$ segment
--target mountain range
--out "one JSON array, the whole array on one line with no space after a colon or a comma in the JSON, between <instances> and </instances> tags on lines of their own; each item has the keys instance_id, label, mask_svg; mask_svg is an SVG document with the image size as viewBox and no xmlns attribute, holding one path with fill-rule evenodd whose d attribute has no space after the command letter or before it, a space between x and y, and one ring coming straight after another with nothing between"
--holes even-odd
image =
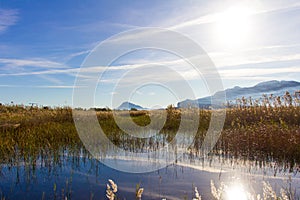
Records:
<instances>
[{"instance_id":1,"label":"mountain range","mask_svg":"<svg viewBox=\"0 0 300 200\"><path fill-rule=\"evenodd\" d=\"M264 94L272 94L277 96L280 95L280 96L284 95L287 90L291 93L297 90L300 90L300 82L292 81L281 81L274 80L270 81L262 82L254 86L250 87L241 87L237 86L233 88L227 89L225 90L226 97L226 101L234 101L238 98L247 97L245 98L251 97L252 99L256 99L260 98ZM211 106L211 98L217 98L220 93L225 91L219 91L214 94L214 95L196 99L194 100L188 99L177 103L177 107L180 108L186 107L190 105L197 105L202 108L206 108ZM147 109L138 105L128 102L124 102L116 109L123 110L128 110L132 109L143 110Z\"/></svg>"},{"instance_id":2,"label":"mountain range","mask_svg":"<svg viewBox=\"0 0 300 200\"><path fill-rule=\"evenodd\" d=\"M247 98L251 97L252 99L256 99L260 98L264 94L272 94L277 96L280 95L280 96L284 95L287 90L291 93L292 93L297 90L300 90L300 82L292 81L283 81L271 80L273 81L269 81L258 83L257 85L250 87L241 87L237 86L233 88L227 89L225 91L226 97L226 101L234 101L238 98L242 98L243 96ZM192 104L196 104L200 107L206 107L211 106L211 98L217 98L220 93L221 92L216 92L214 95L201 98L194 100L192 100L188 99L184 101L178 102L177 107L185 107Z\"/></svg>"}]
</instances>

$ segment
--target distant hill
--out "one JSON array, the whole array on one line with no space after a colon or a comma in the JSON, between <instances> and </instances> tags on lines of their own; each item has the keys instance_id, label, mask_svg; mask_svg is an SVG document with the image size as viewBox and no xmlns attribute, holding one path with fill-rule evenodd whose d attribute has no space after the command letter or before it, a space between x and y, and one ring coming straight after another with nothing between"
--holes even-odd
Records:
<instances>
[{"instance_id":1,"label":"distant hill","mask_svg":"<svg viewBox=\"0 0 300 200\"><path fill-rule=\"evenodd\" d=\"M147 108L144 108L138 105L128 102L124 102L116 109L121 110L129 110L133 108L134 109L140 110L144 110Z\"/></svg>"},{"instance_id":2,"label":"distant hill","mask_svg":"<svg viewBox=\"0 0 300 200\"><path fill-rule=\"evenodd\" d=\"M235 99L243 97L243 96L247 98L251 96L254 99L260 98L263 94L284 95L285 91L293 92L297 90L300 90L300 82L292 81L283 81L271 80L273 81L268 81L259 83L256 85L252 87L241 87L237 86L233 88L227 89L225 91L226 97L226 101L234 101ZM206 96L208 97L201 98L194 100L187 99L187 100L180 102L178 102L177 107L186 107L189 105L194 104L198 104L199 107L207 107L211 106L211 99L212 97L216 97L222 92L217 92L212 96Z\"/></svg>"}]
</instances>

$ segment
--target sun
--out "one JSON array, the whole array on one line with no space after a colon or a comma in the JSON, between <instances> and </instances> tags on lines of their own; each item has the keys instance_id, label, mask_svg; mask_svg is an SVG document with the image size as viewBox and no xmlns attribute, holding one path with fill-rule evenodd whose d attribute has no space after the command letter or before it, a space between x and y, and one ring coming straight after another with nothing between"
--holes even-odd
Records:
<instances>
[{"instance_id":1,"label":"sun","mask_svg":"<svg viewBox=\"0 0 300 200\"><path fill-rule=\"evenodd\" d=\"M250 37L252 33L252 28L253 30L251 15L253 14L253 10L249 7L235 6L237 7L232 7L218 14L216 21L216 42L221 45L231 48L239 47L245 45L249 42Z\"/></svg>"}]
</instances>

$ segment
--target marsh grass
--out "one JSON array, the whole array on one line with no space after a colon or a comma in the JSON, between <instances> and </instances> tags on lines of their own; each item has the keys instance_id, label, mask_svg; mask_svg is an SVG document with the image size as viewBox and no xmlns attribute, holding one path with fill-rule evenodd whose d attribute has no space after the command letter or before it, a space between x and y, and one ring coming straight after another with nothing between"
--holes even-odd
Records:
<instances>
[{"instance_id":1,"label":"marsh grass","mask_svg":"<svg viewBox=\"0 0 300 200\"><path fill-rule=\"evenodd\" d=\"M291 171L296 170L300 162L300 108L296 102L282 103L278 105L269 101L268 103L250 106L246 103L234 107L232 106L226 108L226 118L223 130L220 138L210 155L218 156L222 159L252 161L259 167L267 166L271 163L276 163L274 169L274 174L281 170L287 170ZM59 164L62 154L75 155L77 156L83 153L87 156L89 156L77 133L72 116L72 111L69 107L61 108L52 108L46 109L33 107L29 108L22 106L7 106L1 105L0 110L0 162L6 164L14 165L19 162L29 163L29 165L34 166L37 160L42 159L47 165ZM167 116L166 121L162 129L157 131L155 136L147 138L137 138L123 132L118 126L114 120L113 112L107 109L96 112L99 123L104 132L111 141L116 145L130 151L138 151L142 152L153 151L159 148L172 140L177 133L181 120L182 114L191 111L184 109L177 109L173 107L169 107L164 111L130 111L130 116L135 123L142 126L146 126L150 123L149 119L150 112L154 112L158 118L160 112L166 112ZM211 110L199 109L199 124L196 136L193 140L193 144L186 148L190 151L190 155L194 157L201 156L201 146L210 122ZM196 119L191 118L183 119L188 123ZM118 111L121 117L126 111Z\"/></svg>"},{"instance_id":2,"label":"marsh grass","mask_svg":"<svg viewBox=\"0 0 300 200\"><path fill-rule=\"evenodd\" d=\"M226 111L226 118L223 131L214 149L210 152L211 156L219 157L221 162L228 161L233 163L250 164L260 168L271 167L275 175L280 172L298 172L300 161L300 114L299 99L292 99L287 94L285 99L273 98L272 102L269 97L264 97L262 103L250 102L244 99L236 106L227 106ZM51 108L47 109L14 105L0 105L0 176L2 172L1 165L6 165L10 169L24 165L28 183L34 174L37 164L50 170L57 166L61 166L64 159L71 158L74 165L79 167L80 157L84 160L92 157L85 149L77 133L74 123L71 109L67 107L63 108ZM177 133L181 120L182 114L188 114L189 110L170 107L166 110L167 115L166 124L151 138L136 138L123 132L114 121L113 112L108 109L96 111L98 120L104 132L113 143L122 148L131 151L139 151L144 152L157 150L172 140ZM199 109L199 124L196 136L191 146L186 147L189 152L190 159L195 158L201 158L201 146L210 122L211 110ZM150 123L150 111L130 111L130 117L138 125L145 126ZM274 199L274 192L266 182L263 196L252 195L254 199ZM294 198L292 189L282 189L282 192L275 198L285 200ZM66 186L63 197L71 198L71 184L66 182ZM58 196L60 192L53 185L53 195ZM192 122L196 119L190 118L185 119L187 123ZM159 119L159 111L152 111ZM142 196L142 191L137 191L137 196ZM195 190L195 200L202 194L197 195ZM15 182L20 182L18 175ZM118 111L122 117L123 111ZM1 200L5 198L1 193Z\"/></svg>"}]
</instances>

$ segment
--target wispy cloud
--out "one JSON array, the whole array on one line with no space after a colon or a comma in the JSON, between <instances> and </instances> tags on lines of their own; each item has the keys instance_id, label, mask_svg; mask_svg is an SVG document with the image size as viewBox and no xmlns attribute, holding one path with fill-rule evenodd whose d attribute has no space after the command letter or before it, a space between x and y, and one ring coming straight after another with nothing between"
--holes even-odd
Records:
<instances>
[{"instance_id":1,"label":"wispy cloud","mask_svg":"<svg viewBox=\"0 0 300 200\"><path fill-rule=\"evenodd\" d=\"M270 68L272 69L264 68L245 68L237 69L231 70L233 69L228 69L220 70L220 75L221 73L222 78L229 79L244 79L245 77L249 78L262 77L262 76L267 77L274 79L274 75L282 74L295 73L300 73L300 69L299 66L290 66L292 67L280 68Z\"/></svg>"},{"instance_id":2,"label":"wispy cloud","mask_svg":"<svg viewBox=\"0 0 300 200\"><path fill-rule=\"evenodd\" d=\"M0 33L1 33L7 30L9 26L11 26L15 24L18 20L18 10L12 9L0 9Z\"/></svg>"},{"instance_id":3,"label":"wispy cloud","mask_svg":"<svg viewBox=\"0 0 300 200\"><path fill-rule=\"evenodd\" d=\"M99 32L104 30L110 30L115 28L120 29L125 29L123 30L130 29L139 28L140 26L133 25L124 23L117 23L101 21L96 21L94 22L86 23L77 25L65 26L59 27L60 29L65 30L77 31L84 32Z\"/></svg>"},{"instance_id":4,"label":"wispy cloud","mask_svg":"<svg viewBox=\"0 0 300 200\"><path fill-rule=\"evenodd\" d=\"M213 13L215 14L210 14L198 17L198 18L186 21L179 24L174 25L168 28L172 29L176 29L174 30L178 29L196 25L210 23L214 22L218 19L220 14L218 13Z\"/></svg>"},{"instance_id":5,"label":"wispy cloud","mask_svg":"<svg viewBox=\"0 0 300 200\"><path fill-rule=\"evenodd\" d=\"M50 75L63 74L73 76L84 77L88 79L90 77L95 77L95 74L98 73L105 72L106 70L113 71L122 71L136 68L140 66L141 65L126 65L122 66L112 66L107 68L106 66L96 66L92 67L76 68L55 69L49 69L36 71L32 71L28 70L23 72L16 72L0 73L0 76L22 76L41 75ZM79 75L78 72L82 72Z\"/></svg>"},{"instance_id":6,"label":"wispy cloud","mask_svg":"<svg viewBox=\"0 0 300 200\"><path fill-rule=\"evenodd\" d=\"M18 88L22 86L20 85L10 85L6 84L2 84L1 83L0 88Z\"/></svg>"},{"instance_id":7,"label":"wispy cloud","mask_svg":"<svg viewBox=\"0 0 300 200\"><path fill-rule=\"evenodd\" d=\"M158 59L156 63L154 60L147 60L139 61L129 60L128 62L133 64L127 64L107 67L105 66L98 66L82 68L49 69L37 71L31 71L12 73L0 73L0 76L26 76L37 75L42 77L53 83L59 85L63 82L53 77L47 75L63 74L75 77L77 76L83 78L89 83L95 81L97 82L99 74L107 71L109 75L104 75L99 82L101 85L102 83L109 84L114 84L126 73L139 68L141 70L133 72L133 76L127 77L128 81L125 81L124 87L134 83L142 81L146 79L159 82L161 81L161 74L165 74L163 81L166 82L182 80L192 80L199 79L199 75L193 67L192 67L182 59L177 59L165 61ZM240 58L235 55L225 55L221 53L213 53L213 59L216 63L219 69L219 73L223 79L234 79L239 80L244 78L271 77L276 78L279 74L300 73L299 67L290 67L288 66L284 67L272 66L261 68L259 64L268 63L272 62L277 63L280 61L291 61L300 60L300 54L276 55L271 54L269 55L264 55L250 54L248 49L246 57L241 56ZM284 48L281 46L272 46L261 48L263 49ZM182 76L182 77L177 76L175 71ZM210 74L201 74L207 77ZM53 87L60 88L59 86L51 86ZM170 74L171 70L176 70ZM256 52L256 49L250 50ZM244 66L248 64L252 66ZM150 68L149 66L154 66Z\"/></svg>"},{"instance_id":8,"label":"wispy cloud","mask_svg":"<svg viewBox=\"0 0 300 200\"><path fill-rule=\"evenodd\" d=\"M2 73L0 73L0 76L22 76L35 75L58 74L67 74L74 75L79 72L80 68L71 68L65 64L48 60L42 59L8 59L0 58L0 65L2 64ZM250 64L258 64L274 62L283 61L291 61L300 60L300 54L275 55L271 53L264 52L257 56L257 50L253 49L252 50L253 53L247 50L238 54L234 54L218 52L214 52L208 53L211 58L218 68L243 65ZM126 64L118 66L111 66L107 68L111 71L122 71L132 69L149 65L160 65L171 66L177 70L185 73L186 68L183 60L179 59L175 60L159 60L155 62L152 60L134 61L133 59L127 62L133 64ZM84 74L101 72L105 70L107 66L95 66L93 67L87 67L81 69ZM26 69L22 72L14 72L9 69L18 69L18 67L26 67L41 68L46 70L32 71ZM274 49L281 48L281 46L267 46L262 49ZM4 73L4 68L6 72ZM243 55L246 54L247 56Z\"/></svg>"},{"instance_id":9,"label":"wispy cloud","mask_svg":"<svg viewBox=\"0 0 300 200\"><path fill-rule=\"evenodd\" d=\"M4 58L0 58L0 65L1 65L8 68L24 67L28 67L45 68L66 68L67 66L61 63L48 60L39 58L27 59L14 59Z\"/></svg>"},{"instance_id":10,"label":"wispy cloud","mask_svg":"<svg viewBox=\"0 0 300 200\"><path fill-rule=\"evenodd\" d=\"M48 89L46 88L53 89L70 89L79 88L83 88L84 86L66 85L45 85L41 86L33 86L31 87L42 88Z\"/></svg>"},{"instance_id":11,"label":"wispy cloud","mask_svg":"<svg viewBox=\"0 0 300 200\"><path fill-rule=\"evenodd\" d=\"M81 51L73 53L66 57L66 60L69 60L73 58L78 56L85 55L89 54L91 51L92 50L85 50Z\"/></svg>"},{"instance_id":12,"label":"wispy cloud","mask_svg":"<svg viewBox=\"0 0 300 200\"><path fill-rule=\"evenodd\" d=\"M55 77L47 76L53 74L57 74L61 72L66 74L67 73L73 73L73 74L77 72L77 69L73 69L62 63L57 62L45 59L38 58L28 59L16 59L0 58L0 62L1 70L0 77L15 76L27 76L36 75L41 78L52 83L57 84L61 84L64 82Z\"/></svg>"},{"instance_id":13,"label":"wispy cloud","mask_svg":"<svg viewBox=\"0 0 300 200\"><path fill-rule=\"evenodd\" d=\"M237 66L253 64L253 65L257 64L281 62L290 61L299 61L300 59L300 54L296 54L278 55L274 55L265 53L259 54L250 54L246 55L242 54L238 55L234 55L225 53L220 54L216 53L210 53L210 56L217 67L221 69L221 68Z\"/></svg>"},{"instance_id":14,"label":"wispy cloud","mask_svg":"<svg viewBox=\"0 0 300 200\"><path fill-rule=\"evenodd\" d=\"M71 74L69 75L76 74L79 70L79 68L74 68L70 69L57 69L49 70L35 71L31 71L12 73L1 73L0 76L25 76L36 75L53 74Z\"/></svg>"},{"instance_id":15,"label":"wispy cloud","mask_svg":"<svg viewBox=\"0 0 300 200\"><path fill-rule=\"evenodd\" d=\"M195 16L191 19L178 24L177 22L174 22L175 25L172 25L168 28L175 30L177 30L185 28L189 28L189 27L198 25L202 24L213 23L217 21L222 17L222 13L218 12L214 12L206 15L199 16ZM273 6L272 4L268 5L265 5L266 8L262 8L255 10L254 10L248 15L254 15L267 13L281 11L293 9L300 7L300 2L288 3L285 2L284 4L281 4ZM188 15L191 15L189 12Z\"/></svg>"},{"instance_id":16,"label":"wispy cloud","mask_svg":"<svg viewBox=\"0 0 300 200\"><path fill-rule=\"evenodd\" d=\"M29 85L0 85L0 88L41 88L48 89L46 88L51 89L68 89L79 88L83 88L84 86L67 85L43 85L39 86Z\"/></svg>"},{"instance_id":17,"label":"wispy cloud","mask_svg":"<svg viewBox=\"0 0 300 200\"><path fill-rule=\"evenodd\" d=\"M39 75L39 77L50 82L59 85L57 84L62 84L63 82L63 81L56 78L52 76L44 75Z\"/></svg>"}]
</instances>

